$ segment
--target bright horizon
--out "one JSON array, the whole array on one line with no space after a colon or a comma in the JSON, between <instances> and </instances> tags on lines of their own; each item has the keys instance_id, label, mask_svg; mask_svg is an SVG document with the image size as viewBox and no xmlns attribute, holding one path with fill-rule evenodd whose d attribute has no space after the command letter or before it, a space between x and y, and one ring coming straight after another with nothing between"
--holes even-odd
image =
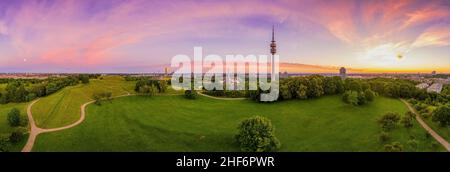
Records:
<instances>
[{"instance_id":1,"label":"bright horizon","mask_svg":"<svg viewBox=\"0 0 450 172\"><path fill-rule=\"evenodd\" d=\"M430 73L434 71L441 73L450 73L450 1L443 1L343 1L292 1L288 0L274 1L263 0L257 1L158 1L136 0L129 1L115 0L77 1L45 1L0 1L0 72L91 72L130 73L161 72L163 67L168 66L172 57L179 54L193 55L193 47L202 46L205 54L217 54L223 56L230 54L269 54L269 47L272 25L275 25L275 36L282 65L280 71L328 73L342 66L356 71L353 73Z\"/></svg>"}]
</instances>

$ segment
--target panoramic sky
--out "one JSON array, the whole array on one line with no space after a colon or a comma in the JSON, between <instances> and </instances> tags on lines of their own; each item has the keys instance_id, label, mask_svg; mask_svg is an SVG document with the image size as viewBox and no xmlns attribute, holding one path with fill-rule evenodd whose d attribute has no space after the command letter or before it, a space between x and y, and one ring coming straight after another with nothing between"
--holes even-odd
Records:
<instances>
[{"instance_id":1,"label":"panoramic sky","mask_svg":"<svg viewBox=\"0 0 450 172\"><path fill-rule=\"evenodd\" d=\"M230 0L224 1L202 0L154 0L14 0L1 0L0 5L0 72L161 72L163 66L170 65L171 58L178 54L186 54L192 57L194 45L203 47L203 54L217 54L223 57L227 54L268 54L272 25L275 25L279 58L290 70L301 72L304 66L313 72L321 72L343 66L362 72L430 72L434 70L441 72L450 72L450 1L426 0L419 1L407 0L377 1L343 0L332 1L308 0L279 0L275 1L255 0Z\"/></svg>"}]
</instances>

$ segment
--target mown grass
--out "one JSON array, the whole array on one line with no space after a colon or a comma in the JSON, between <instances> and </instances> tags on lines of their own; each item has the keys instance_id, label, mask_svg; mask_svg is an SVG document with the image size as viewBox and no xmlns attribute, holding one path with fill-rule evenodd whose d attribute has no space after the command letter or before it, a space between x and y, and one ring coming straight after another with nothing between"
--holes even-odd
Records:
<instances>
[{"instance_id":1,"label":"mown grass","mask_svg":"<svg viewBox=\"0 0 450 172\"><path fill-rule=\"evenodd\" d=\"M88 106L86 120L77 127L53 133L46 133L39 136L35 145L33 151L236 151L240 150L234 139L239 122L246 118L257 115L268 117L276 128L276 135L282 143L281 151L321 151L342 152L383 151L384 143L378 142L378 136L381 130L376 122L379 117L387 112L398 112L403 115L407 110L406 106L399 100L379 97L373 102L367 105L356 107L344 104L339 96L330 96L312 100L302 101L297 100L287 101L270 104L256 103L248 100L234 101L217 100L204 97L194 100L188 100L181 96L162 96L150 97L133 96L116 99L101 106L92 105ZM425 138L425 131L415 122L413 128L409 129L399 126L389 133L392 138L389 142L397 141L404 145L404 151L444 151L441 146L433 146L434 140ZM412 135L419 142L417 150L408 147L407 142Z\"/></svg>"},{"instance_id":2,"label":"mown grass","mask_svg":"<svg viewBox=\"0 0 450 172\"><path fill-rule=\"evenodd\" d=\"M113 96L115 96L133 92L135 82L125 81L122 77L114 76L105 76L102 80L98 79L91 80L89 84L81 84L74 86L67 87L58 92L43 98L33 105L32 109L32 113L37 126L43 128L53 128L65 126L75 122L80 118L80 106L86 102L90 101L93 93L101 91L107 91L112 92Z\"/></svg>"}]
</instances>

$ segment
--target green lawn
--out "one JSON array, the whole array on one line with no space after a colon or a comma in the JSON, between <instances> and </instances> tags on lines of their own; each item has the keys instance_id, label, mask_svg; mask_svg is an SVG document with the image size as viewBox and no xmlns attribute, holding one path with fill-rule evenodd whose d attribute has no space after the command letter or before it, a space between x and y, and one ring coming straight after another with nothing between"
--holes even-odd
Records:
<instances>
[{"instance_id":1,"label":"green lawn","mask_svg":"<svg viewBox=\"0 0 450 172\"><path fill-rule=\"evenodd\" d=\"M97 79L91 80L89 84L81 84L74 86L67 87L58 92L43 98L32 107L32 112L37 126L44 128L53 128L65 126L75 122L80 118L80 106L85 103L91 100L91 97L94 92L103 91L108 91L112 92L114 96L125 94L128 92L133 93L135 82L131 82L125 81L122 77L114 76L105 76L103 80Z\"/></svg>"},{"instance_id":2,"label":"green lawn","mask_svg":"<svg viewBox=\"0 0 450 172\"><path fill-rule=\"evenodd\" d=\"M9 126L8 122L7 121L7 115L13 108L17 108L20 110L21 116L26 117L26 107L28 103L10 103L6 104L0 104L0 135L7 136L9 136L14 130L14 128ZM28 137L29 136L25 136L21 143L16 144L12 145L10 152L11 151L15 151L13 152L19 151L22 149L25 144Z\"/></svg>"},{"instance_id":3,"label":"green lawn","mask_svg":"<svg viewBox=\"0 0 450 172\"><path fill-rule=\"evenodd\" d=\"M359 107L355 107L344 104L339 96L331 96L318 99L304 101L296 100L268 104L256 103L248 100L236 101L230 101L218 100L202 97L196 100L188 100L181 96L167 96L147 97L133 96L116 99L111 103L106 103L101 106L92 105L88 106L86 119L83 123L76 127L58 132L41 134L37 139L33 151L239 151L238 147L234 142L234 136L237 131L237 125L245 118L257 115L265 116L271 119L276 129L276 135L282 143L281 151L383 151L383 144L379 143L378 136L381 130L376 121L384 112L393 111L403 114L408 109L400 100L378 97L375 102ZM413 129L407 130L400 126L391 133L392 141L397 141L404 145L406 151L414 151L407 146L407 142L412 134L419 142L418 151L443 151L443 147L432 148L433 139L425 139L425 131L415 122Z\"/></svg>"}]
</instances>

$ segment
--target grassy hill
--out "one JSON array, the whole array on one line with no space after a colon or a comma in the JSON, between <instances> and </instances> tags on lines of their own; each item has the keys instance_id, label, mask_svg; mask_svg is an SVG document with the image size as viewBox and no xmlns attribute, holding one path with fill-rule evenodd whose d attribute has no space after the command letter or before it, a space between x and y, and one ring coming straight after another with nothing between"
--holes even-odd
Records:
<instances>
[{"instance_id":1,"label":"grassy hill","mask_svg":"<svg viewBox=\"0 0 450 172\"><path fill-rule=\"evenodd\" d=\"M67 87L58 92L43 98L34 105L33 104L32 110L33 116L37 126L44 128L53 128L65 126L77 121L80 117L80 106L90 100L93 93L100 91L108 91L112 92L114 96L125 94L128 92L133 94L134 82L125 81L122 77L114 76L107 76L102 79L97 79L91 80L89 84L81 84L74 86Z\"/></svg>"},{"instance_id":2,"label":"grassy hill","mask_svg":"<svg viewBox=\"0 0 450 172\"><path fill-rule=\"evenodd\" d=\"M268 104L256 103L248 100L234 101L217 100L204 97L194 100L188 100L181 96L165 96L147 97L134 96L116 99L111 103L105 103L101 106L92 105L88 106L86 120L78 126L67 130L53 133L45 133L38 137L33 151L239 151L239 147L233 142L239 122L248 117L259 115L270 118L276 129L276 135L282 143L281 151L384 151L383 144L378 141L378 136L381 130L375 121L383 114L390 111L402 113L407 111L406 107L400 100L379 97L372 103L358 107L351 106L343 103L339 96L331 96L305 101L295 100ZM425 131L415 122L413 128L408 130L400 126L391 132L392 142L397 141L404 145L406 151L444 151L442 147L436 145L434 140L425 138ZM406 145L412 135L419 141L418 150L413 150Z\"/></svg>"}]
</instances>

